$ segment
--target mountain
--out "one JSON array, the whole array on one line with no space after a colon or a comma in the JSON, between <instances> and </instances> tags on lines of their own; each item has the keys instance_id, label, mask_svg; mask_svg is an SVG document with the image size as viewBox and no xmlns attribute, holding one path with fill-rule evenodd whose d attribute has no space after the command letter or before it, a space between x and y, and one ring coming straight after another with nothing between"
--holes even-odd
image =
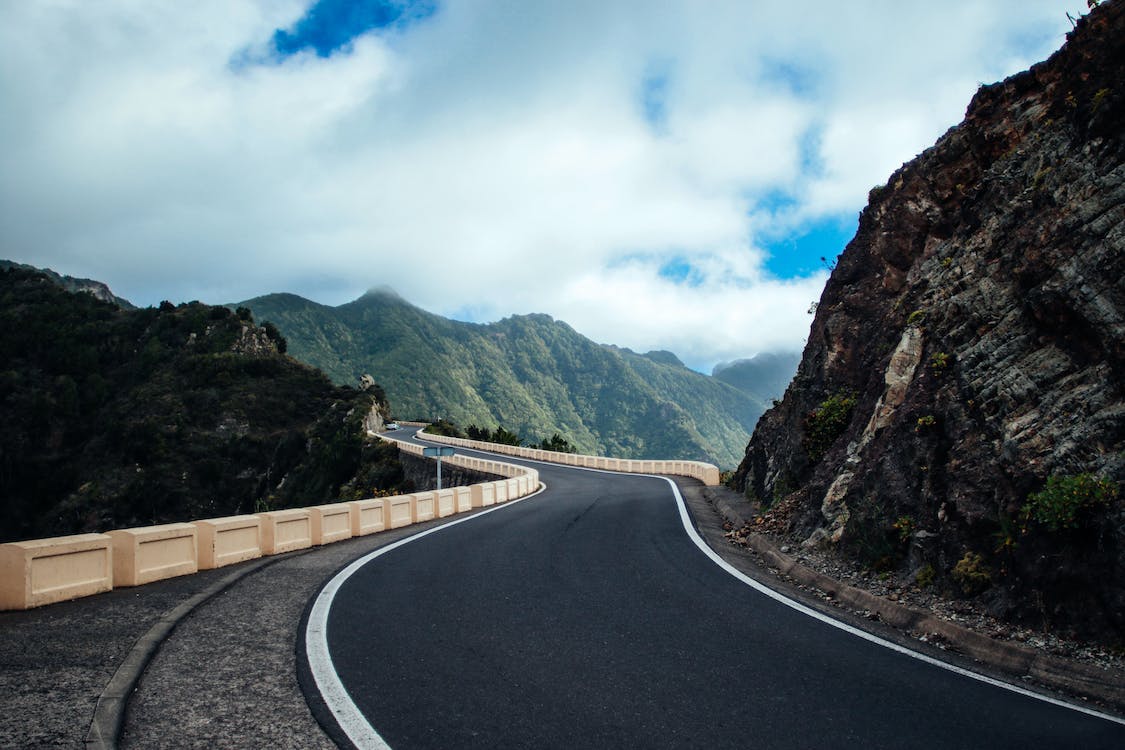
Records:
<instances>
[{"instance_id":1,"label":"mountain","mask_svg":"<svg viewBox=\"0 0 1125 750\"><path fill-rule=\"evenodd\" d=\"M83 292L91 295L100 300L114 305L123 309L130 310L136 308L129 301L114 294L107 285L102 282L90 279L78 278L67 275L61 275L50 269L42 269L8 260L0 260L0 270L6 270L16 268L41 274L61 288L70 292Z\"/></svg>"},{"instance_id":2,"label":"mountain","mask_svg":"<svg viewBox=\"0 0 1125 750\"><path fill-rule=\"evenodd\" d=\"M280 353L277 330L254 325L248 314L195 303L128 310L85 293L68 293L53 276L11 265L0 274L0 468L0 541L62 535L314 504L400 486L405 477L395 449L379 441L365 442L365 429L380 426L389 408L378 386L362 391L333 385L323 374Z\"/></svg>"},{"instance_id":3,"label":"mountain","mask_svg":"<svg viewBox=\"0 0 1125 750\"><path fill-rule=\"evenodd\" d=\"M872 191L856 231L824 289L795 379L781 403L761 418L732 484L772 508L768 514L798 542L837 549L908 585L932 586L950 596L976 597L996 615L1122 643L1125 632L1125 403L1125 49L1125 2L1105 2L1079 21L1061 50L1028 71L977 91L962 123Z\"/></svg>"},{"instance_id":4,"label":"mountain","mask_svg":"<svg viewBox=\"0 0 1125 750\"><path fill-rule=\"evenodd\" d=\"M543 315L514 316L488 325L452 321L419 309L388 290L379 288L352 302L336 307L324 306L290 294L275 294L242 302L258 319L272 321L287 338L292 355L319 368L339 383L352 383L368 371L380 381L399 416L428 419L441 417L465 427L471 424L492 429L499 425L535 442L559 432L580 451L638 458L675 457L713 461L721 466L735 466L741 456L754 423L765 408L762 401L737 389L689 369L669 352L641 354L592 342L564 323Z\"/></svg>"},{"instance_id":5,"label":"mountain","mask_svg":"<svg viewBox=\"0 0 1125 750\"><path fill-rule=\"evenodd\" d=\"M762 353L750 358L717 365L713 368L712 377L727 383L749 394L758 400L767 403L782 396L796 372L800 357L797 353Z\"/></svg>"}]
</instances>

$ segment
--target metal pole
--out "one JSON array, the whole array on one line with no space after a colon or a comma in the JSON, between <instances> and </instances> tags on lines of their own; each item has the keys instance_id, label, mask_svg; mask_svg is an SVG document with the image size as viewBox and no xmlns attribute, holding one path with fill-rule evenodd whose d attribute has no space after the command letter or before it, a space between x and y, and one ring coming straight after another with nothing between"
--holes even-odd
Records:
<instances>
[{"instance_id":1,"label":"metal pole","mask_svg":"<svg viewBox=\"0 0 1125 750\"><path fill-rule=\"evenodd\" d=\"M437 457L437 490L442 490L441 471L441 467L442 463L440 453Z\"/></svg>"}]
</instances>

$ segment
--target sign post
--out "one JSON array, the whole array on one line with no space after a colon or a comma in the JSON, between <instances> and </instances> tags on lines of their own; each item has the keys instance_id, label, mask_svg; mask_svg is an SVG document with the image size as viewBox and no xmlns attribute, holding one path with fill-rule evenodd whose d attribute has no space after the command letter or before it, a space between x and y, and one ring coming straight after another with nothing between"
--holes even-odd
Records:
<instances>
[{"instance_id":1,"label":"sign post","mask_svg":"<svg viewBox=\"0 0 1125 750\"><path fill-rule=\"evenodd\" d=\"M432 457L436 458L437 464L437 489L442 490L441 471L441 458L444 456L450 456L455 454L455 447L436 446L434 447L423 447L423 455L427 457Z\"/></svg>"}]
</instances>

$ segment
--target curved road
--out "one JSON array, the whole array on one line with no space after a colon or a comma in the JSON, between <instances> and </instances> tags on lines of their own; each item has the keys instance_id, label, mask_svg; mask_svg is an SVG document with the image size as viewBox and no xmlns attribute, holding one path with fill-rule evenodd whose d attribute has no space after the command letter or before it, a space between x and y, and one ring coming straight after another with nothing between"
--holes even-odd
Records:
<instances>
[{"instance_id":1,"label":"curved road","mask_svg":"<svg viewBox=\"0 0 1125 750\"><path fill-rule=\"evenodd\" d=\"M919 747L964 748L1125 748L1125 726L942 669L841 630L767 597L722 569L687 536L672 485L661 478L618 475L536 463L547 491L384 550L324 590L309 619L306 647L316 670L335 670L332 679L318 678L322 692L360 746L401 748L727 748ZM348 718L353 707L363 718Z\"/></svg>"}]
</instances>

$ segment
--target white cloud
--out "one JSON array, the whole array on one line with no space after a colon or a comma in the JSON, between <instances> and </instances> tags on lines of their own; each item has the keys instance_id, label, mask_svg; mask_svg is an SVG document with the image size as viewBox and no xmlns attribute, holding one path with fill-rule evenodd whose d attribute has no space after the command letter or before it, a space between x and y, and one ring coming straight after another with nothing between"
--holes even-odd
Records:
<instances>
[{"instance_id":1,"label":"white cloud","mask_svg":"<svg viewBox=\"0 0 1125 750\"><path fill-rule=\"evenodd\" d=\"M1061 44L1068 22L1054 0L925 4L793 4L669 2L641 15L633 3L448 2L432 17L401 32L360 37L348 52L325 59L306 54L262 66L273 29L290 25L304 12L301 2L219 0L197 3L118 1L0 4L0 156L0 255L106 281L119 293L141 304L197 298L219 303L284 289L336 304L384 282L436 313L471 310L486 317L546 311L594 339L638 349L670 348L697 367L766 350L800 348L824 277L780 281L764 271L760 234L778 220L787 226L852 215L862 207L868 190L958 121L975 87L1026 67ZM661 120L647 122L643 96L654 75L660 78ZM789 194L794 204L775 217L754 208L770 194ZM675 284L660 272L673 259L695 268L690 283Z\"/></svg>"}]
</instances>

